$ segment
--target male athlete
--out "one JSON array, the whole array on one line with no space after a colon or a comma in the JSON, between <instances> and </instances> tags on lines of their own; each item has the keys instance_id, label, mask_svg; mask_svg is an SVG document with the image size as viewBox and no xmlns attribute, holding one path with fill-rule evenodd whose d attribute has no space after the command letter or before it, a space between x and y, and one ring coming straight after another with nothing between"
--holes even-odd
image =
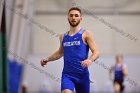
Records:
<instances>
[{"instance_id":1,"label":"male athlete","mask_svg":"<svg viewBox=\"0 0 140 93\"><path fill-rule=\"evenodd\" d=\"M80 23L82 19L82 17L81 10L77 7L73 7L69 10L68 15L68 19L70 26L70 27L69 31L65 33L60 35L60 46L58 50L53 54L47 58L41 60L41 65L43 66L47 64L48 62L56 60L62 57L63 55L64 59L64 67L62 72L61 85L61 92L64 93L73 93L75 88L76 93L90 93L90 86L89 73L88 68L90 64L96 60L99 56L99 52L96 47L92 32L80 27ZM90 48L92 54L88 59L88 56L89 48Z\"/></svg>"},{"instance_id":2,"label":"male athlete","mask_svg":"<svg viewBox=\"0 0 140 93\"><path fill-rule=\"evenodd\" d=\"M114 82L113 80L114 84L114 89L115 93L122 93L124 89L123 80L124 82L124 77L128 75L128 72L126 64L123 63L123 55L117 55L116 58L116 64L111 67L110 72L110 78L112 81L112 73L114 70Z\"/></svg>"}]
</instances>

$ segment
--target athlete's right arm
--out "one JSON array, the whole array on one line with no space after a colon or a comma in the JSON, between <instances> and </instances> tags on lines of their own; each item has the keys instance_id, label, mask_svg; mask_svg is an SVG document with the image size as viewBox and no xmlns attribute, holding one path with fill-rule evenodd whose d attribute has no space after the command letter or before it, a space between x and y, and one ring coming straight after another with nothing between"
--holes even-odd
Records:
<instances>
[{"instance_id":1,"label":"athlete's right arm","mask_svg":"<svg viewBox=\"0 0 140 93\"><path fill-rule=\"evenodd\" d=\"M62 46L63 34L61 34L60 37L60 46L58 50L50 56L47 58L45 58L41 59L40 63L42 64L40 65L44 67L44 64L45 66L48 62L56 60L62 57L63 55L63 47Z\"/></svg>"},{"instance_id":2,"label":"athlete's right arm","mask_svg":"<svg viewBox=\"0 0 140 93\"><path fill-rule=\"evenodd\" d=\"M114 66L113 64L109 70L109 76L110 80L113 80L113 75L112 77L113 74Z\"/></svg>"}]
</instances>

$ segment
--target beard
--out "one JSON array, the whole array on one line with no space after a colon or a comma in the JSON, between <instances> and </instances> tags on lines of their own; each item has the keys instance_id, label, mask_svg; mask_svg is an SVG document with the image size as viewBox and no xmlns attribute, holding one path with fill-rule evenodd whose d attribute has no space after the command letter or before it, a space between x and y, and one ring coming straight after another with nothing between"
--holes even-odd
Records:
<instances>
[{"instance_id":1,"label":"beard","mask_svg":"<svg viewBox=\"0 0 140 93\"><path fill-rule=\"evenodd\" d=\"M73 22L72 20L72 22L69 20L68 20L70 25L73 27L77 27L75 26L79 25L80 21L79 19L77 22Z\"/></svg>"}]
</instances>

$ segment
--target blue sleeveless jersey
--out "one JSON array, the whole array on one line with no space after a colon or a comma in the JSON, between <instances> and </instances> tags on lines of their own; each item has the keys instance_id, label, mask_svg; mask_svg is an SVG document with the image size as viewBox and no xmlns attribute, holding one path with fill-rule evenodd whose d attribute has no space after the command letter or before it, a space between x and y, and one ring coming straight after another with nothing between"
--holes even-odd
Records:
<instances>
[{"instance_id":1,"label":"blue sleeveless jersey","mask_svg":"<svg viewBox=\"0 0 140 93\"><path fill-rule=\"evenodd\" d=\"M114 71L115 75L114 79L116 80L123 81L124 80L123 69L123 64L119 65L121 66L116 65Z\"/></svg>"},{"instance_id":2,"label":"blue sleeveless jersey","mask_svg":"<svg viewBox=\"0 0 140 93\"><path fill-rule=\"evenodd\" d=\"M85 30L82 27L79 32L78 32L74 35L73 36L69 36L68 32L65 33L63 38L62 45L64 52L64 64L63 73L65 73L66 71L66 73L70 72L75 73L86 73L88 72L88 68L83 68L81 64L81 62L88 58L89 46L84 43L82 39L82 34L83 34Z\"/></svg>"}]
</instances>

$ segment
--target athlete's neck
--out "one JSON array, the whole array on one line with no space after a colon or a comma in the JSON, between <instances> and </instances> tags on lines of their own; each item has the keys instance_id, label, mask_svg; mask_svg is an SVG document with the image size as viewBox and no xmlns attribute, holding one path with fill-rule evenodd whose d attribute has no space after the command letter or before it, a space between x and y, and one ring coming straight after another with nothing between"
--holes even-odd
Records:
<instances>
[{"instance_id":1,"label":"athlete's neck","mask_svg":"<svg viewBox=\"0 0 140 93\"><path fill-rule=\"evenodd\" d=\"M75 26L77 27L70 27L70 32L68 32L72 35L73 35L78 32L81 28L80 26Z\"/></svg>"},{"instance_id":2,"label":"athlete's neck","mask_svg":"<svg viewBox=\"0 0 140 93\"><path fill-rule=\"evenodd\" d=\"M123 64L123 62L122 61L118 61L118 62L115 63L117 64Z\"/></svg>"}]
</instances>

